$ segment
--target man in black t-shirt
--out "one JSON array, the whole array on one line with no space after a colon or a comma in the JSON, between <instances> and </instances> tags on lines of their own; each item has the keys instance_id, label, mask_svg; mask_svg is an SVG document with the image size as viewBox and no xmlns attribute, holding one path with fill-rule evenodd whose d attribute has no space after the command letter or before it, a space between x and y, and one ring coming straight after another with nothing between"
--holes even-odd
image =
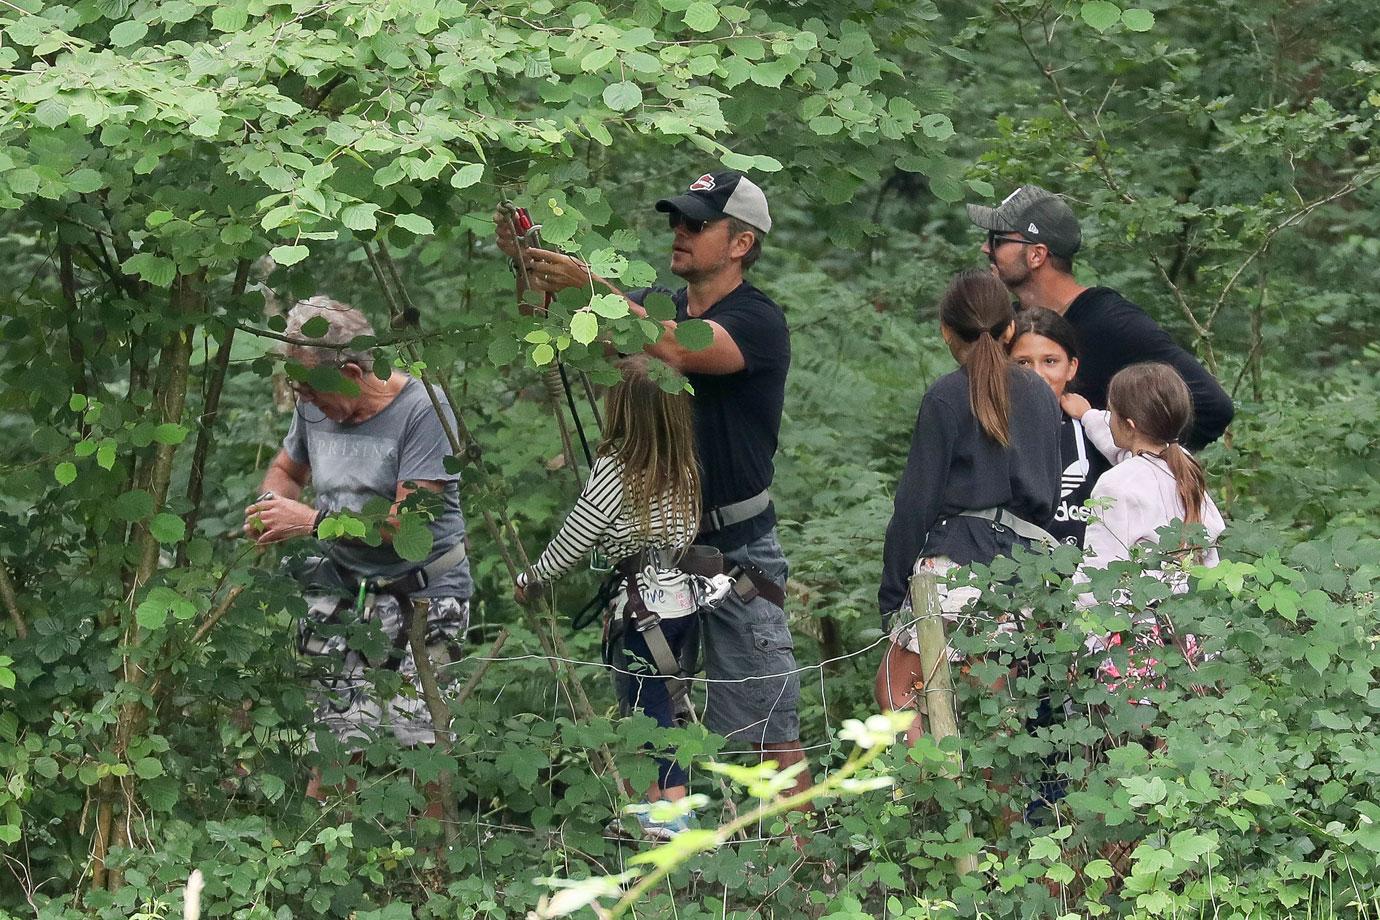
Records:
<instances>
[{"instance_id":1,"label":"man in black t-shirt","mask_svg":"<svg viewBox=\"0 0 1380 920\"><path fill-rule=\"evenodd\" d=\"M1076 329L1082 348L1080 368L1072 386L1096 408L1105 409L1107 387L1114 374L1132 364L1154 360L1172 365L1187 383L1193 400L1194 425L1184 443L1195 450L1219 438L1233 418L1233 402L1214 377L1140 308L1111 288L1081 286L1073 276L1072 260L1081 247L1081 230L1076 215L1062 198L1034 185L1020 186L996 208L967 204L970 221L988 232L982 250L992 264L992 269L1024 307L1044 307L1063 315Z\"/></svg>"},{"instance_id":2,"label":"man in black t-shirt","mask_svg":"<svg viewBox=\"0 0 1380 920\"><path fill-rule=\"evenodd\" d=\"M765 590L752 589L748 601L732 593L722 606L704 614L706 674L710 679L704 723L718 733L749 742L785 767L804 761L797 710L800 686L783 600L788 567L775 533L775 511L770 495L790 354L789 334L782 308L743 278L760 254L763 236L772 228L767 201L761 189L738 171L701 174L682 195L657 201L656 209L667 214L673 237L670 269L687 284L671 295L677 319L662 321L667 333L645 350L686 375L694 389L693 408L703 486L703 523L699 541L719 548L730 562L745 567ZM530 248L525 272L535 290L554 291L598 283L617 293L624 294L569 255ZM713 333L710 345L698 350L687 349L673 335L679 323L702 319ZM626 293L635 315L648 316L642 304L652 291ZM513 251L510 228L499 220L499 244ZM797 790L808 788L811 780L808 768L797 776Z\"/></svg>"}]
</instances>

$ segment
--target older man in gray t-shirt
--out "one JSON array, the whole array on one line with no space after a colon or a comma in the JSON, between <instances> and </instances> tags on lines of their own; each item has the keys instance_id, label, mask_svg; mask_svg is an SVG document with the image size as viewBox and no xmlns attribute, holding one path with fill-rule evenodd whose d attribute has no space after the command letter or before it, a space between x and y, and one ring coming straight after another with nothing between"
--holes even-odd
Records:
<instances>
[{"instance_id":1,"label":"older man in gray t-shirt","mask_svg":"<svg viewBox=\"0 0 1380 920\"><path fill-rule=\"evenodd\" d=\"M369 354L347 347L355 337L374 334L366 319L356 309L320 296L297 304L289 314L288 337L302 339L302 327L316 316L330 323L318 346L291 345L286 357L308 369L306 380L292 383L298 399L290 429L261 486L263 496L246 509L245 533L261 545L315 534L324 516L337 512L366 513L371 500L384 516L377 545L346 538L323 542L324 557L304 575L311 609L298 637L302 653L317 657L328 675L316 684L319 721L351 749L358 749L377 731L389 731L406 746L434 742L433 725L420 695L375 700L369 669L394 669L416 685L416 670L405 628L411 614L425 615L432 654L448 655L464 637L473 585L467 560L460 556L466 531L458 497L458 476L444 467L451 450L433 404L420 381L400 373L381 381L373 372ZM430 491L432 550L421 564L401 558L392 545L401 503L418 490ZM358 604L359 586L393 581L425 567L426 585L403 595L381 592ZM327 387L321 369L338 371L340 385ZM300 500L310 482L315 505ZM451 408L442 401L441 408L453 426ZM320 792L314 781L307 793Z\"/></svg>"}]
</instances>

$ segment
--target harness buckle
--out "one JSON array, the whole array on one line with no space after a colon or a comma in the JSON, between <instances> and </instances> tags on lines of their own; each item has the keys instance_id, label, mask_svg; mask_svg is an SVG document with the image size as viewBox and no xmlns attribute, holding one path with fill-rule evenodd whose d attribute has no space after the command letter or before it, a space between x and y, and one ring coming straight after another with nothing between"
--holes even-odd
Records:
<instances>
[{"instance_id":1,"label":"harness buckle","mask_svg":"<svg viewBox=\"0 0 1380 920\"><path fill-rule=\"evenodd\" d=\"M648 616L641 618L634 617L634 628L640 633L645 633L659 626L661 622L661 616L648 608L647 612Z\"/></svg>"}]
</instances>

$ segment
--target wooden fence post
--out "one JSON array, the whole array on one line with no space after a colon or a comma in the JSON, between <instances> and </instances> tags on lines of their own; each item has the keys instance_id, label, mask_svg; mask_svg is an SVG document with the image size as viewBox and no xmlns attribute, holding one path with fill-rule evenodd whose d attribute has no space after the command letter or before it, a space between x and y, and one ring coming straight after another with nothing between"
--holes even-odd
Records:
<instances>
[{"instance_id":1,"label":"wooden fence post","mask_svg":"<svg viewBox=\"0 0 1380 920\"><path fill-rule=\"evenodd\" d=\"M911 576L910 592L914 614L917 618L915 627L920 658L929 731L937 744L947 738L959 736L956 703L950 668L946 635L940 600L933 575L921 572ZM962 780L963 766L961 755L956 752L950 756L947 773L960 785ZM977 860L974 854L966 854L957 858L956 867L960 874L977 872ZM969 821L965 817L962 821L964 842L973 839Z\"/></svg>"}]
</instances>

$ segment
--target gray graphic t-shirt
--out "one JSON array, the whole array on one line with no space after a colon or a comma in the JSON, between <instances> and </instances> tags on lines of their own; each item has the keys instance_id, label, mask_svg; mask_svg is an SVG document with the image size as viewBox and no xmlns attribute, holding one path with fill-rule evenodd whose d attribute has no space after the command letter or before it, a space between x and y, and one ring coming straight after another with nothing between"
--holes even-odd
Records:
<instances>
[{"instance_id":1,"label":"gray graphic t-shirt","mask_svg":"<svg viewBox=\"0 0 1380 920\"><path fill-rule=\"evenodd\" d=\"M313 405L299 403L282 446L294 461L309 465L317 509L360 512L373 497L393 501L398 483L410 480L443 482L443 510L430 525L435 541L427 563L443 555L465 537L465 525L458 498L459 475L446 472L443 461L452 451L423 385L410 377L401 392L379 413L359 424L341 424L324 417ZM375 547L347 541L331 541L326 556L354 575L372 578L393 578L415 569L419 564L402 559L387 542ZM417 593L420 597L469 597L474 589L467 559ZM438 393L450 424L454 424L453 412Z\"/></svg>"}]
</instances>

